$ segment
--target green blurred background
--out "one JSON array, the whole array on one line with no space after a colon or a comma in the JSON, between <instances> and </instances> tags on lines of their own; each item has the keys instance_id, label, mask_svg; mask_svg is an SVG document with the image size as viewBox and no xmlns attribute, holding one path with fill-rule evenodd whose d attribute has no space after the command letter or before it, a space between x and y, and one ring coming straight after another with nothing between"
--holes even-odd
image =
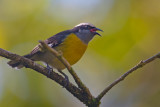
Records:
<instances>
[{"instance_id":1,"label":"green blurred background","mask_svg":"<svg viewBox=\"0 0 160 107\"><path fill-rule=\"evenodd\" d=\"M90 44L87 51L81 60L73 66L77 73L83 81L89 88L95 97L109 84L129 69L135 65L141 60L145 59L159 52L160 50L160 1L158 0L0 0L0 47L21 55L28 53L38 42L38 40L44 40L53 35L61 31L69 29L82 22L89 22L104 30L101 37L96 36ZM67 107L86 107L63 88L48 78L32 70L24 68L20 70L13 69L6 64L7 60L1 57L0 62L0 107ZM101 107L160 107L160 100L160 61L157 60L138 70L125 79L124 81L113 88L102 100ZM64 72L69 75L66 69ZM70 76L70 81L73 81Z\"/></svg>"}]
</instances>

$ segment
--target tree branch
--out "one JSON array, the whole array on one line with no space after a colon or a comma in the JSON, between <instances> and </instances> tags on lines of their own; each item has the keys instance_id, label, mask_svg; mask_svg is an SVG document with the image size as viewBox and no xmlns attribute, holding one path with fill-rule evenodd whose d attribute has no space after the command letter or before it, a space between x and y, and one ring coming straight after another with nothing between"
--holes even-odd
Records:
<instances>
[{"instance_id":1,"label":"tree branch","mask_svg":"<svg viewBox=\"0 0 160 107\"><path fill-rule=\"evenodd\" d=\"M103 97L110 89L123 80L130 74L134 71L140 68L153 61L158 58L160 58L160 53L159 53L155 55L143 61L144 60L141 61L135 66L125 73L112 83L103 90L96 98L97 101L100 101Z\"/></svg>"},{"instance_id":2,"label":"tree branch","mask_svg":"<svg viewBox=\"0 0 160 107\"><path fill-rule=\"evenodd\" d=\"M46 49L55 55L66 67L75 80L78 86L77 88L74 84L73 84L69 82L67 86L66 87L67 82L62 76L55 72L54 71L49 74L47 68L44 67L27 58L18 55L2 49L0 47L0 56L4 57L8 59L18 61L22 64L27 68L30 68L42 74L55 81L62 86L67 90L74 96L89 107L99 107L100 101L109 90L117 84L123 80L130 74L136 70L142 67L158 58L160 58L160 53L157 54L153 56L146 60L142 61L125 73L112 83L103 90L96 98L92 96L92 95L89 90L82 82L74 71L71 67L69 63L65 60L61 53L58 52L49 47L42 41L40 41L41 45L40 48L41 46L42 51L46 51L44 50Z\"/></svg>"},{"instance_id":3,"label":"tree branch","mask_svg":"<svg viewBox=\"0 0 160 107\"><path fill-rule=\"evenodd\" d=\"M20 56L16 54L14 54L8 51L4 50L0 48L0 56L4 57L8 59L18 61L23 64L26 68L30 68L42 74L55 81L62 86L67 90L74 96L80 100L82 102L87 105L89 105L90 102L91 104L91 99L89 98L93 97L89 95L82 90L76 87L76 86L69 82L67 86L66 87L67 82L66 81L62 76L55 72L51 72L49 75L48 72L47 68L44 67L40 65L29 59L22 56Z\"/></svg>"}]
</instances>

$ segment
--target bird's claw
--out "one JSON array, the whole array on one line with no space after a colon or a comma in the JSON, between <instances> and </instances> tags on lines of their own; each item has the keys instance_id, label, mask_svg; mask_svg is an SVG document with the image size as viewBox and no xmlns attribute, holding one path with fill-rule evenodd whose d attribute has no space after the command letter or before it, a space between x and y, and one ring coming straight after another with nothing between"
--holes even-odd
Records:
<instances>
[{"instance_id":1,"label":"bird's claw","mask_svg":"<svg viewBox=\"0 0 160 107\"><path fill-rule=\"evenodd\" d=\"M48 73L47 77L49 77L51 73L53 70L54 69L47 64L47 75Z\"/></svg>"},{"instance_id":2,"label":"bird's claw","mask_svg":"<svg viewBox=\"0 0 160 107\"><path fill-rule=\"evenodd\" d=\"M69 85L69 79L67 75L60 70L57 71L60 72L65 78L65 82L63 83L65 83L63 87L63 88Z\"/></svg>"}]
</instances>

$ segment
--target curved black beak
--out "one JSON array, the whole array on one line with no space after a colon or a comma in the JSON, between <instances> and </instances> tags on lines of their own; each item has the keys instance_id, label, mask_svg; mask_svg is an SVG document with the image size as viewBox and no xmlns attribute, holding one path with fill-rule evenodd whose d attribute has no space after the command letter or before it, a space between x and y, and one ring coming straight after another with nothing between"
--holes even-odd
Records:
<instances>
[{"instance_id":1,"label":"curved black beak","mask_svg":"<svg viewBox=\"0 0 160 107\"><path fill-rule=\"evenodd\" d=\"M98 31L99 31L103 32L104 31L98 28L95 29ZM100 36L102 35L97 32L96 33L96 34Z\"/></svg>"}]
</instances>

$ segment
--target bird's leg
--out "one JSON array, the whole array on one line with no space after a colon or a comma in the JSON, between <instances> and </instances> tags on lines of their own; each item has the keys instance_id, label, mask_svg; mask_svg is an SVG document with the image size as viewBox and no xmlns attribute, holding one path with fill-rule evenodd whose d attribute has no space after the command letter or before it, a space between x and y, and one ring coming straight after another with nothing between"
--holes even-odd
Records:
<instances>
[{"instance_id":1,"label":"bird's leg","mask_svg":"<svg viewBox=\"0 0 160 107\"><path fill-rule=\"evenodd\" d=\"M50 74L53 70L53 68L47 63L46 62L47 66L47 72L48 70L47 74L50 75Z\"/></svg>"},{"instance_id":2,"label":"bird's leg","mask_svg":"<svg viewBox=\"0 0 160 107\"><path fill-rule=\"evenodd\" d=\"M68 77L65 73L58 69L59 74L60 73L64 76L67 83L67 84L64 85L67 86L68 86L69 82L69 78Z\"/></svg>"}]
</instances>

